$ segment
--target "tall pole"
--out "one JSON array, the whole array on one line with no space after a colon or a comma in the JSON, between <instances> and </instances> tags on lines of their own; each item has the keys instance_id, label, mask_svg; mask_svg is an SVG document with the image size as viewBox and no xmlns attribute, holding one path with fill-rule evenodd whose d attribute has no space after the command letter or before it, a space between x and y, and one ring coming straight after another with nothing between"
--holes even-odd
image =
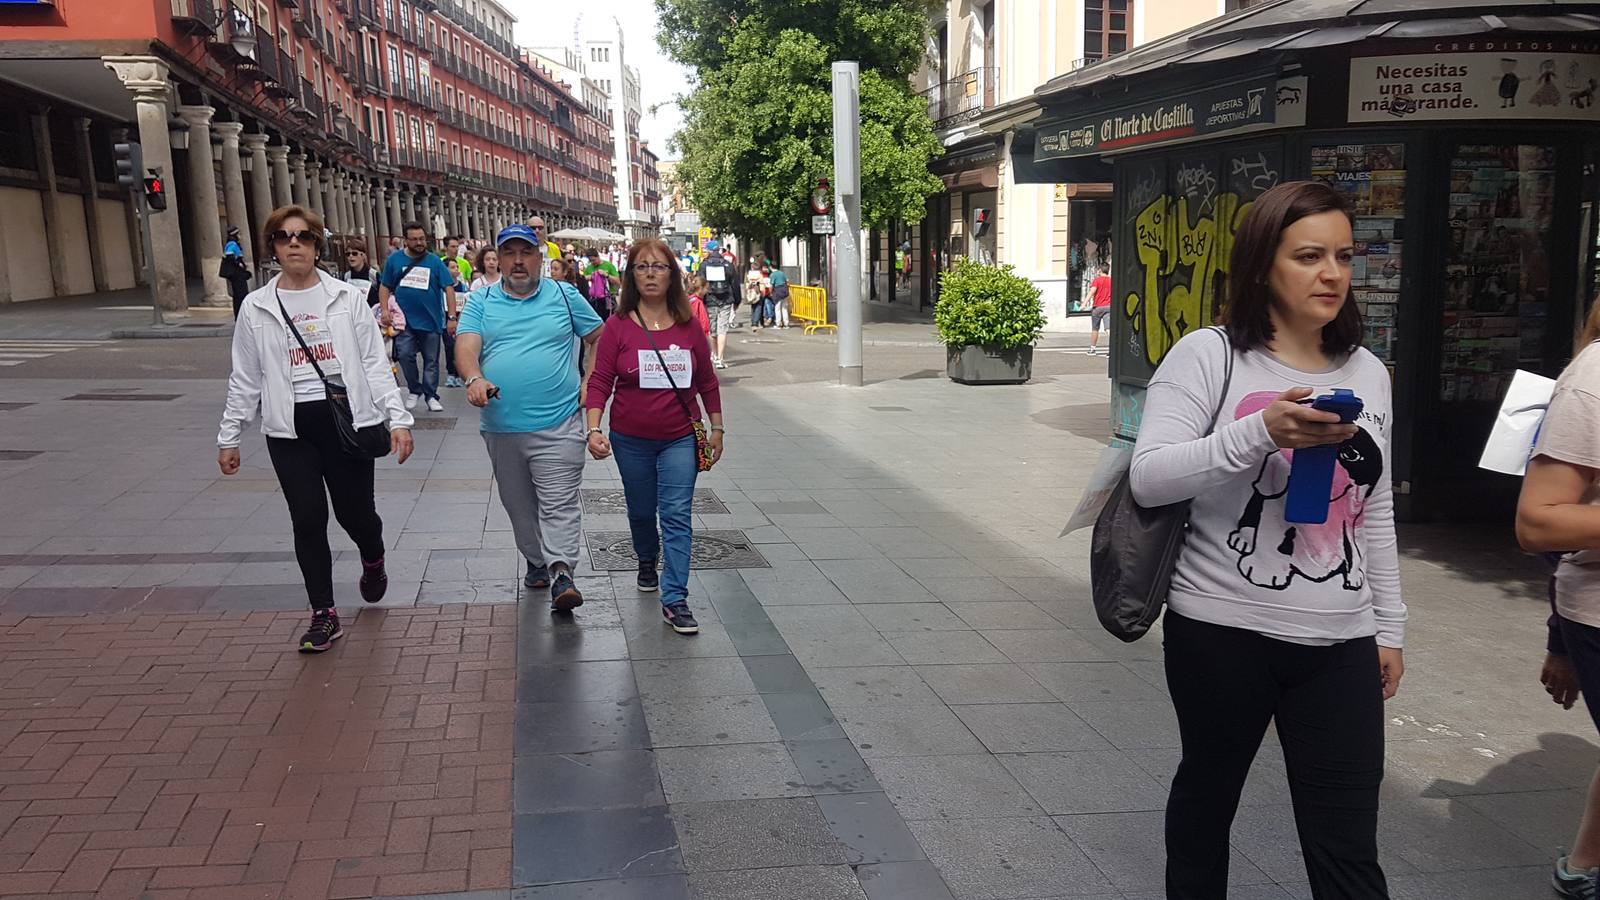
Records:
<instances>
[{"instance_id":1,"label":"tall pole","mask_svg":"<svg viewBox=\"0 0 1600 900\"><path fill-rule=\"evenodd\" d=\"M862 290L860 264L859 65L853 61L840 61L832 63L835 214L834 254L832 265L837 307L839 378L841 385L859 386L863 385L862 338Z\"/></svg>"}]
</instances>

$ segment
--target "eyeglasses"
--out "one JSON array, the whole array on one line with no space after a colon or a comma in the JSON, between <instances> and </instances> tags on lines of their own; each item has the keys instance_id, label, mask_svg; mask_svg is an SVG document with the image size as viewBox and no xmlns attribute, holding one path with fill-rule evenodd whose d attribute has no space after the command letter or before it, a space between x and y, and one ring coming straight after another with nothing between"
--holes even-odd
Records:
<instances>
[{"instance_id":1,"label":"eyeglasses","mask_svg":"<svg viewBox=\"0 0 1600 900\"><path fill-rule=\"evenodd\" d=\"M304 244L314 243L317 235L314 231L306 229L304 230L279 230L272 233L271 238L274 243L289 243L296 240Z\"/></svg>"},{"instance_id":2,"label":"eyeglasses","mask_svg":"<svg viewBox=\"0 0 1600 900\"><path fill-rule=\"evenodd\" d=\"M644 263L635 263L632 268L644 273L663 273L669 271L673 268L673 264L654 262L646 262Z\"/></svg>"}]
</instances>

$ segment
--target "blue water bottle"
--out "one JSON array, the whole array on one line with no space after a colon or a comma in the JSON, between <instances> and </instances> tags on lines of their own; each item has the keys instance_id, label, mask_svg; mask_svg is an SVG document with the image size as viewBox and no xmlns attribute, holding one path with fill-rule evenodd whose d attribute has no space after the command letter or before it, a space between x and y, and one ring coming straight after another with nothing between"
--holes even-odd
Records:
<instances>
[{"instance_id":1,"label":"blue water bottle","mask_svg":"<svg viewBox=\"0 0 1600 900\"><path fill-rule=\"evenodd\" d=\"M1338 458L1339 444L1322 445L1294 450L1285 503L1285 520L1290 523L1307 524L1321 524L1327 521L1334 468ZM1364 407L1363 401L1348 389L1335 389L1332 393L1320 396L1311 405L1315 409L1338 414L1342 424L1352 423Z\"/></svg>"}]
</instances>

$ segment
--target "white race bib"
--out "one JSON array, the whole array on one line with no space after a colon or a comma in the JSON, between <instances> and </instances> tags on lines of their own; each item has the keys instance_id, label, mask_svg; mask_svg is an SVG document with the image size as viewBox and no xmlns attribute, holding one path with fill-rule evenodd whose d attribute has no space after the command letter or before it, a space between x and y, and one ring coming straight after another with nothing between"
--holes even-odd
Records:
<instances>
[{"instance_id":1,"label":"white race bib","mask_svg":"<svg viewBox=\"0 0 1600 900\"><path fill-rule=\"evenodd\" d=\"M411 268L400 281L399 287L426 291L430 288L431 278L431 269L423 265L419 265Z\"/></svg>"},{"instance_id":2,"label":"white race bib","mask_svg":"<svg viewBox=\"0 0 1600 900\"><path fill-rule=\"evenodd\" d=\"M708 282L722 282L726 280L726 268L721 266L707 267L702 271Z\"/></svg>"},{"instance_id":3,"label":"white race bib","mask_svg":"<svg viewBox=\"0 0 1600 900\"><path fill-rule=\"evenodd\" d=\"M661 350L659 358L655 350L639 350L639 383L641 388L652 389L672 389L675 383L677 388L684 389L691 385L693 377L693 358L690 350L673 347ZM662 368L663 358L670 369L671 382Z\"/></svg>"}]
</instances>

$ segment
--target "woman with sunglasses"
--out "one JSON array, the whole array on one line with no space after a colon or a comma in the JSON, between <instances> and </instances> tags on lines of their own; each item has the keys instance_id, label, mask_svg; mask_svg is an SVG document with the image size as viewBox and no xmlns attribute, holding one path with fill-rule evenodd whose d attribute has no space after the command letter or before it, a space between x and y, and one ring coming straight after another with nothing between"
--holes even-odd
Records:
<instances>
[{"instance_id":1,"label":"woman with sunglasses","mask_svg":"<svg viewBox=\"0 0 1600 900\"><path fill-rule=\"evenodd\" d=\"M354 285L371 308L378 304L377 280L378 274L370 264L366 242L358 237L347 241L345 258L347 268L339 275L340 279Z\"/></svg>"},{"instance_id":2,"label":"woman with sunglasses","mask_svg":"<svg viewBox=\"0 0 1600 900\"><path fill-rule=\"evenodd\" d=\"M696 634L699 628L687 602L692 532L692 499L699 466L695 429L702 405L711 422L706 444L710 463L722 458L724 434L719 382L712 364L708 338L694 318L679 267L669 246L658 238L636 242L628 257L617 307L601 334L586 396L589 453L596 459L606 459L614 452L623 483L633 546L639 561L637 587L644 592L660 591L664 622L680 634ZM610 437L599 426L608 401L612 399ZM657 576L657 562L664 550L663 571Z\"/></svg>"},{"instance_id":3,"label":"woman with sunglasses","mask_svg":"<svg viewBox=\"0 0 1600 900\"><path fill-rule=\"evenodd\" d=\"M294 205L277 208L264 224L263 241L281 267L281 273L244 299L234 333L227 399L218 438L218 465L225 476L240 471L242 428L260 409L268 453L289 507L297 556L312 611L311 623L296 645L303 652L322 652L343 634L334 604L331 552L327 535L329 498L336 518L358 547L363 564L358 591L368 604L381 600L387 588L382 527L374 500L374 460L347 456L341 445L323 378L345 389L356 428L386 423L391 431L391 450L402 464L412 454L412 420L386 359L378 327L362 293L351 284L316 269L324 239L323 220L315 213Z\"/></svg>"}]
</instances>

